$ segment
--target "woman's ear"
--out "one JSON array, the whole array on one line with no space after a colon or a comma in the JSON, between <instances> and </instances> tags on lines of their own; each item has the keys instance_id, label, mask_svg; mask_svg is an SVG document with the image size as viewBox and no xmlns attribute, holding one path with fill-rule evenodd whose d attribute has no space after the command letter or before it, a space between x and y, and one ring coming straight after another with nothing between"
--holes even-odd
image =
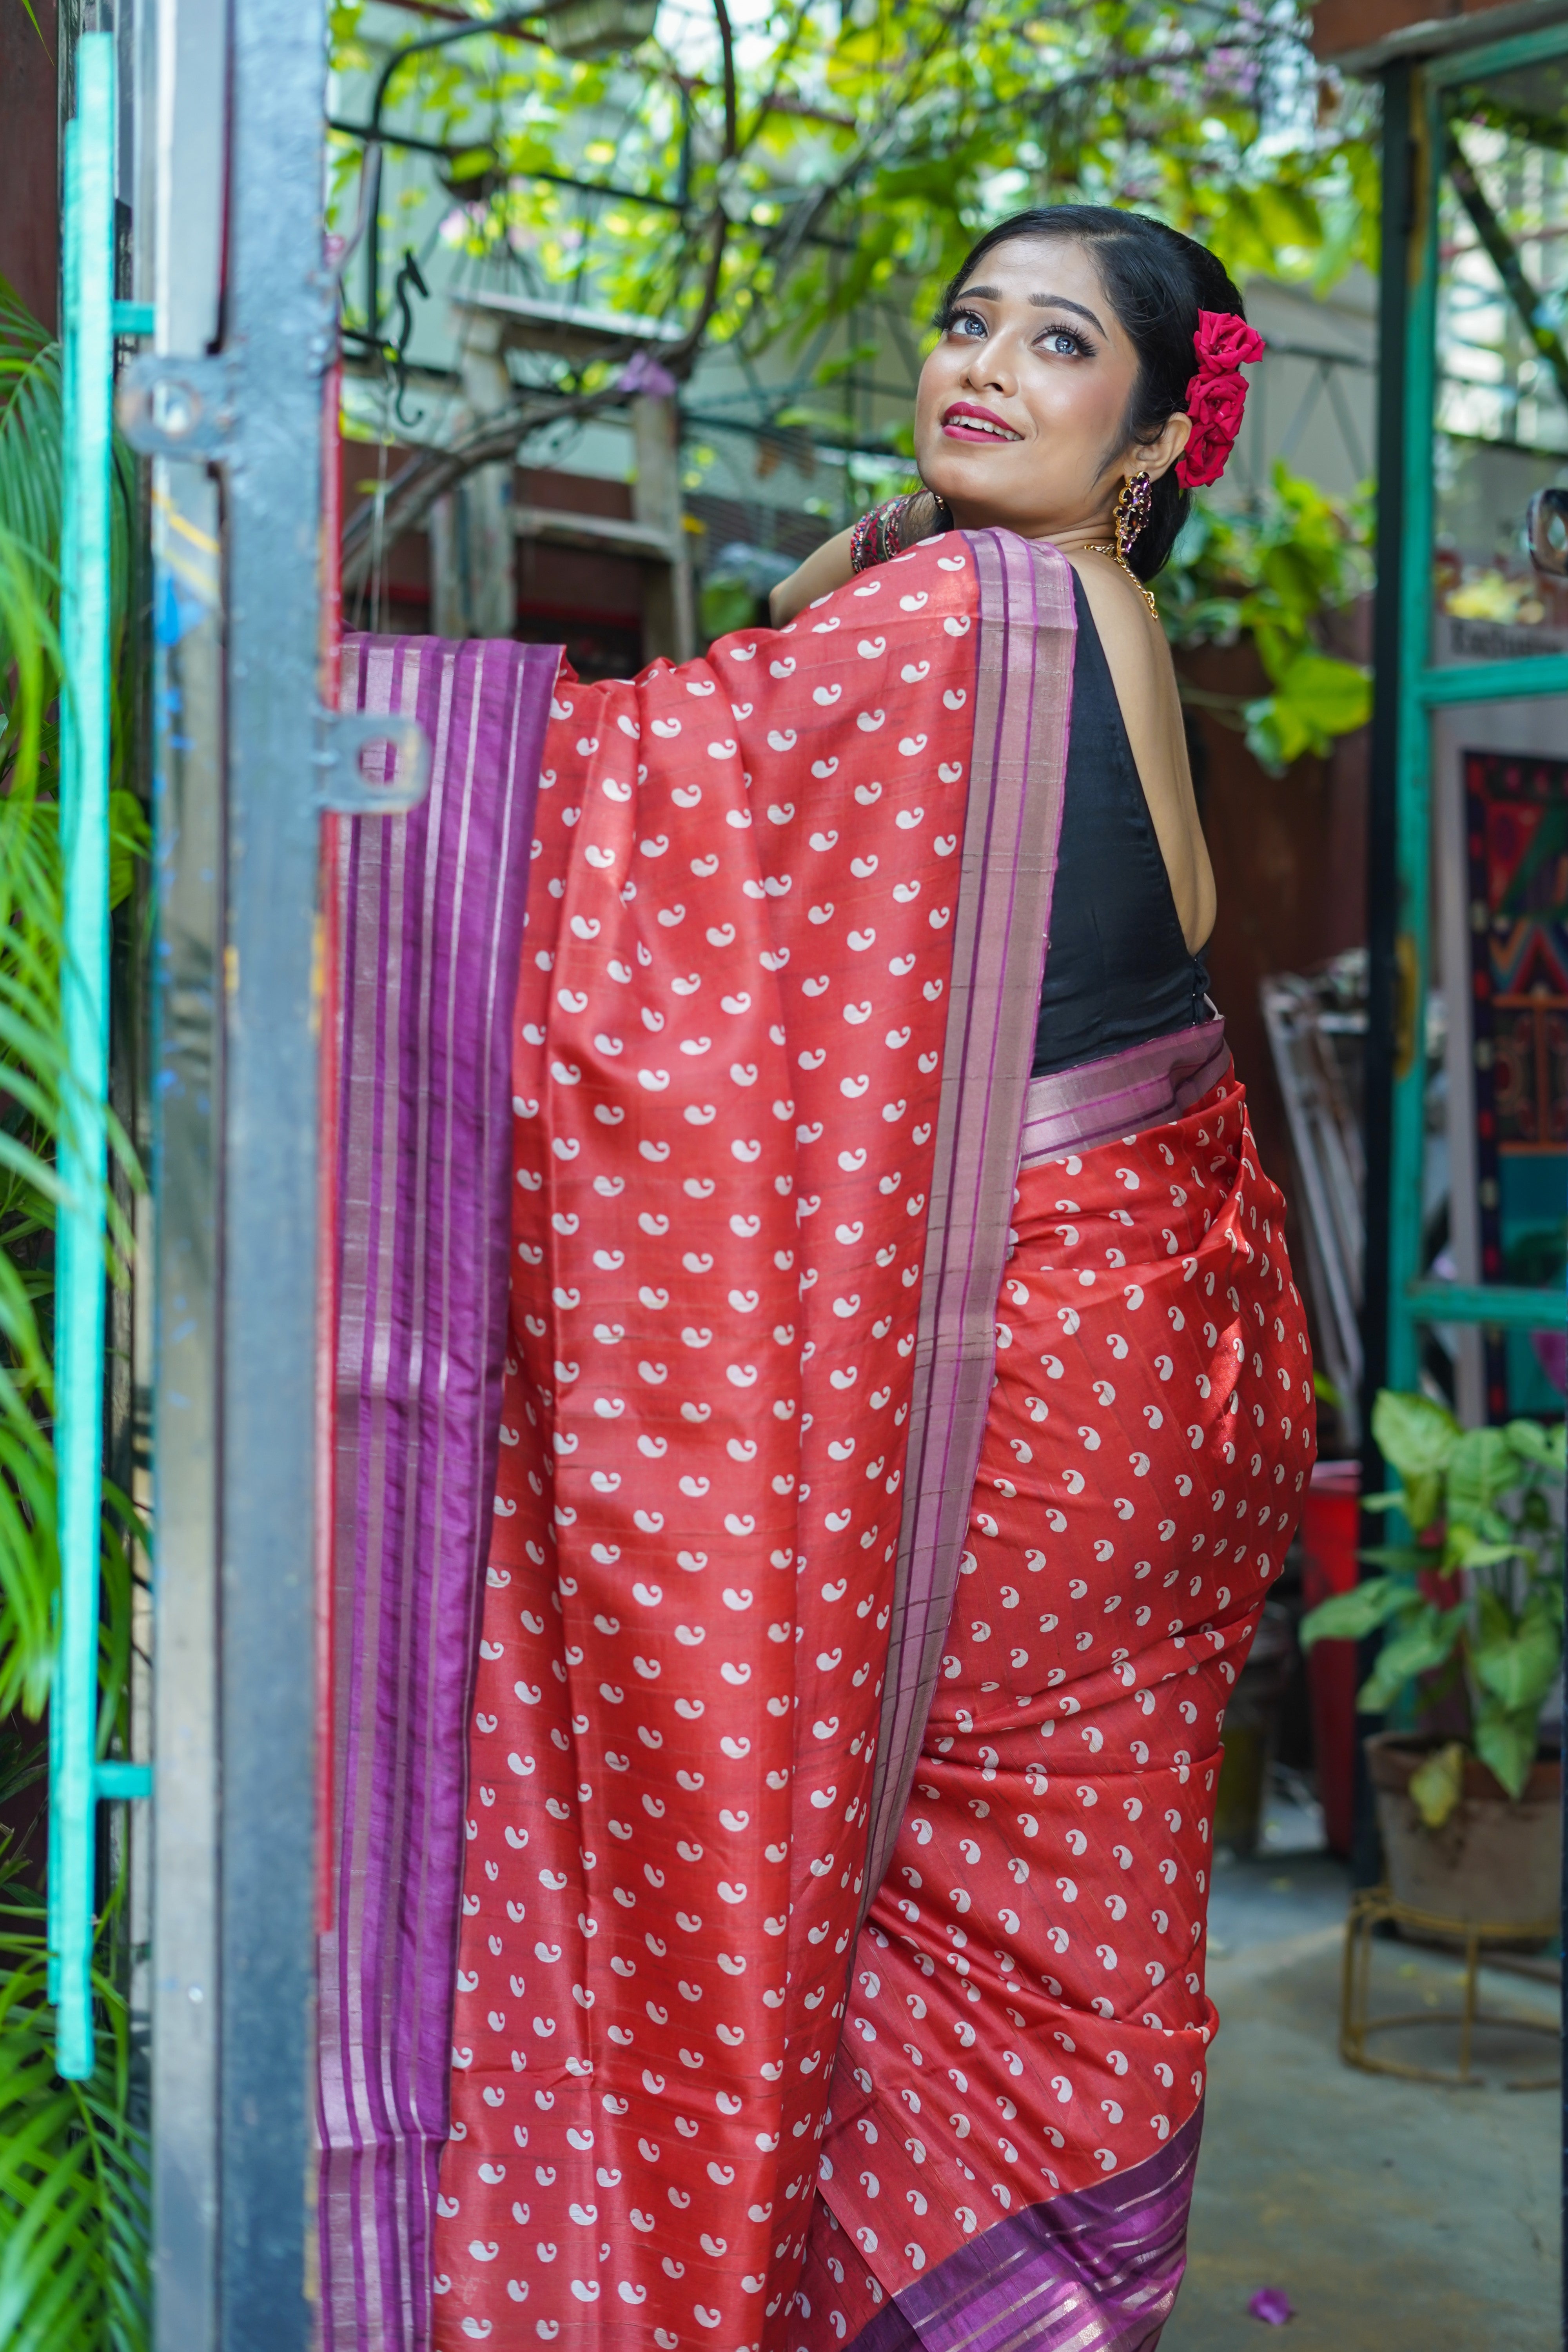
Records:
<instances>
[{"instance_id":1,"label":"woman's ear","mask_svg":"<svg viewBox=\"0 0 1568 2352\"><path fill-rule=\"evenodd\" d=\"M1166 420L1162 431L1153 441L1138 445L1137 455L1140 467L1147 472L1152 479L1157 479L1174 466L1186 447L1193 431L1192 419L1184 412L1174 412Z\"/></svg>"}]
</instances>

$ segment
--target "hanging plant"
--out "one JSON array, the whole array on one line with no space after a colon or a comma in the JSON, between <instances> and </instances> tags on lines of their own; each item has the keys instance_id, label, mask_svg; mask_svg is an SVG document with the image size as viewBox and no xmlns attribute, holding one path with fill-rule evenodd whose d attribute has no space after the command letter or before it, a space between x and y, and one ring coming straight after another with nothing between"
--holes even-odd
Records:
<instances>
[{"instance_id":1,"label":"hanging plant","mask_svg":"<svg viewBox=\"0 0 1568 2352\"><path fill-rule=\"evenodd\" d=\"M1183 700L1245 733L1249 749L1269 772L1277 775L1303 754L1325 755L1335 739L1366 724L1371 713L1370 670L1329 652L1322 639L1325 615L1351 607L1371 586L1370 514L1364 503L1338 500L1289 472L1281 460L1273 468L1270 489L1239 510L1227 511L1196 501L1169 563L1154 583L1162 623L1174 647L1183 650L1251 642L1270 684L1267 695L1252 698L1215 693L1182 679Z\"/></svg>"}]
</instances>

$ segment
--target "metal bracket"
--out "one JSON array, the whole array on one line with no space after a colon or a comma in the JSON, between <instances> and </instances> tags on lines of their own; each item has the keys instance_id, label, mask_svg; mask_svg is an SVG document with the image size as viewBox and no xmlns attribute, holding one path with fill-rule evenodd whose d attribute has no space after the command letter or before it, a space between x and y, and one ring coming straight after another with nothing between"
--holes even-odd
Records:
<instances>
[{"instance_id":1,"label":"metal bracket","mask_svg":"<svg viewBox=\"0 0 1568 2352\"><path fill-rule=\"evenodd\" d=\"M405 814L423 802L430 785L432 748L423 729L415 719L361 711L321 711L318 713L317 805L327 812L353 816ZM379 762L367 761L366 754L380 747L383 756ZM389 772L385 782L377 779L376 767Z\"/></svg>"},{"instance_id":2,"label":"metal bracket","mask_svg":"<svg viewBox=\"0 0 1568 2352\"><path fill-rule=\"evenodd\" d=\"M145 353L133 360L120 376L116 397L116 421L126 440L141 454L168 459L209 460L227 455L233 433L237 373L234 359L226 354L180 360L162 353Z\"/></svg>"}]
</instances>

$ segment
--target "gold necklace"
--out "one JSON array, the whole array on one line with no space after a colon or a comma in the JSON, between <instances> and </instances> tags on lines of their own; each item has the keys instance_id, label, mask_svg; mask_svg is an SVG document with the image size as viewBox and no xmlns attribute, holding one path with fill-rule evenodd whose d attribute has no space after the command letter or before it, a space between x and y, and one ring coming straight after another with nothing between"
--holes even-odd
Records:
<instances>
[{"instance_id":1,"label":"gold necklace","mask_svg":"<svg viewBox=\"0 0 1568 2352\"><path fill-rule=\"evenodd\" d=\"M1120 548L1113 542L1085 543L1084 551L1098 553L1111 558L1140 591L1152 615L1158 619L1158 609L1156 600L1151 589L1137 578Z\"/></svg>"}]
</instances>

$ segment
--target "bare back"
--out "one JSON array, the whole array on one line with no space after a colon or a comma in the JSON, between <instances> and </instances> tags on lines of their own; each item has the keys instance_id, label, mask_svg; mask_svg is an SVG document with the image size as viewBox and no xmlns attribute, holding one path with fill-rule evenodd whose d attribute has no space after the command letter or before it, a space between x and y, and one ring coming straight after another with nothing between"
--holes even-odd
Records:
<instances>
[{"instance_id":1,"label":"bare back","mask_svg":"<svg viewBox=\"0 0 1568 2352\"><path fill-rule=\"evenodd\" d=\"M1164 634L1139 591L1112 560L1087 551L1066 551L1081 582L1097 627L1188 950L1195 954L1206 942L1213 928L1217 901L1212 870L1198 816L1174 667Z\"/></svg>"}]
</instances>

